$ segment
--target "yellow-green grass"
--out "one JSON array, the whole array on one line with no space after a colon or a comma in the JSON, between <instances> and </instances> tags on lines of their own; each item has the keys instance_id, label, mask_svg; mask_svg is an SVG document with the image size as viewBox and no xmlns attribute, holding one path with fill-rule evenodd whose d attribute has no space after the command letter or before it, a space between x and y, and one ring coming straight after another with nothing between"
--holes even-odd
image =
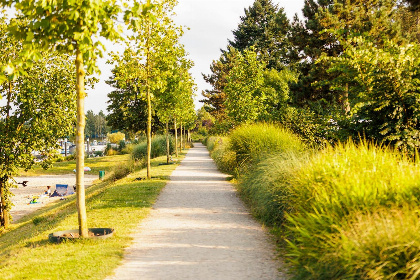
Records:
<instances>
[{"instance_id":1,"label":"yellow-green grass","mask_svg":"<svg viewBox=\"0 0 420 280\"><path fill-rule=\"evenodd\" d=\"M118 155L102 157L89 158L85 159L85 166L91 168L91 170L84 173L97 175L100 170L106 171L110 171L116 163L127 163L130 159L130 155ZM29 176L50 175L54 175L71 174L76 167L76 163L75 159L70 161L58 162L53 163L52 167L46 170L39 166L37 166L30 170L26 171L26 172L22 170L19 175L22 176Z\"/></svg>"},{"instance_id":2,"label":"yellow-green grass","mask_svg":"<svg viewBox=\"0 0 420 280\"><path fill-rule=\"evenodd\" d=\"M119 265L123 255L123 249L129 245L131 240L129 235L135 230L136 226L149 212L159 193L166 183L177 164L167 165L158 165L167 161L165 157L160 157L152 160L152 180L136 180L147 176L144 169L135 172L120 180L114 182L110 180L98 183L87 189L87 210L89 227L111 227L115 229L114 237L104 240L81 240L74 242L66 242L59 244L49 243L48 234L58 231L78 228L77 215L74 196L66 200L49 205L25 217L12 225L10 230L0 235L0 279L103 279L108 275ZM114 160L113 165L121 164Z\"/></svg>"}]
</instances>

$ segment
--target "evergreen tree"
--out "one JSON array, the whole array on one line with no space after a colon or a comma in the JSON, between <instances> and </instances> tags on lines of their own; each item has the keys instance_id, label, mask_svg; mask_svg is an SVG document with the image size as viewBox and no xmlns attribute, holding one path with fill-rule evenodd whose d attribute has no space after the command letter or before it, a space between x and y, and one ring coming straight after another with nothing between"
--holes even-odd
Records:
<instances>
[{"instance_id":1,"label":"evergreen tree","mask_svg":"<svg viewBox=\"0 0 420 280\"><path fill-rule=\"evenodd\" d=\"M254 47L255 51L259 54L259 58L266 63L268 68L272 68L281 69L286 60L285 51L286 53L288 43L286 39L286 36L289 29L289 22L283 8L279 9L278 5L273 4L272 0L257 0L247 9L245 9L245 16L241 16L241 21L237 29L233 31L234 39L233 41L229 40L229 46L230 46L242 52L250 47Z\"/></svg>"},{"instance_id":2,"label":"evergreen tree","mask_svg":"<svg viewBox=\"0 0 420 280\"><path fill-rule=\"evenodd\" d=\"M289 53L290 59L294 61L294 67L301 73L298 84L292 88L294 103L299 106L310 105L315 108L314 104L323 105L318 107L341 107L347 111L347 95L346 90L333 90L323 81L329 81L335 79L335 74L327 73L326 69L330 67L328 60L320 60L321 56L338 57L343 51L343 47L339 42L353 36L363 36L380 46L386 40L392 39L398 42L406 41L408 36L403 30L403 24L398 17L399 1L395 0L335 0L306 0L303 10L304 20L300 22L296 17L292 24L290 40L293 44Z\"/></svg>"},{"instance_id":3,"label":"evergreen tree","mask_svg":"<svg viewBox=\"0 0 420 280\"><path fill-rule=\"evenodd\" d=\"M333 4L333 0L306 0L302 11L304 18L302 22L296 15L293 22L292 21L289 39L292 45L288 54L293 65L292 67L300 73L299 80L297 84L291 86L292 96L292 104L299 106L310 106L315 107L316 103L321 107L327 107L339 103L334 93L330 91L328 86L313 84L316 82L330 79L329 75L325 70L327 66L322 64L314 64L320 58L323 53L329 56L337 56L341 53L342 49L335 37L328 33L323 32L324 28L318 15L323 8L329 7Z\"/></svg>"}]
</instances>

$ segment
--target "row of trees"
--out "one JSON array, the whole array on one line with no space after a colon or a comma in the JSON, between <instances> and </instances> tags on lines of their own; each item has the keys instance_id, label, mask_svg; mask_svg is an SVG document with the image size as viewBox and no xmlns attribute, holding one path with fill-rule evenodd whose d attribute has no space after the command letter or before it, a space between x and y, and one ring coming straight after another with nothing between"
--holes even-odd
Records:
<instances>
[{"instance_id":1,"label":"row of trees","mask_svg":"<svg viewBox=\"0 0 420 280\"><path fill-rule=\"evenodd\" d=\"M139 131L146 131L147 139L147 178L151 177L150 168L151 130L160 130L164 125L167 137L167 144L169 148L169 122L173 123L175 134L175 141L177 146L178 142L177 132L178 125L190 127L194 124L195 114L193 100L194 82L189 71L194 64L187 57L184 47L179 41L183 33L182 27L175 25L172 18L174 6L178 3L172 0L149 3L147 16L143 16L138 12L142 10L135 6L130 12L125 14L125 20L129 22L128 28L133 34L129 37L125 51L121 54L114 54L109 62L115 66L107 83L116 89L109 94L108 109L110 113L108 117L109 123L113 128L135 133Z\"/></svg>"},{"instance_id":2,"label":"row of trees","mask_svg":"<svg viewBox=\"0 0 420 280\"><path fill-rule=\"evenodd\" d=\"M339 0L306 0L302 11L304 17L301 21L297 16L291 22L287 19L284 10L270 0L257 0L245 12L237 29L233 31L234 38L222 53L220 58L211 64L212 73L203 77L213 88L203 92L205 107L217 120L219 131L227 130L240 123L261 120L278 121L289 127L309 141L317 142L343 140L352 136L364 135L379 142L391 143L409 152L420 147L418 132L419 75L420 1L378 0L361 1Z\"/></svg>"},{"instance_id":3,"label":"row of trees","mask_svg":"<svg viewBox=\"0 0 420 280\"><path fill-rule=\"evenodd\" d=\"M85 203L84 172L85 115L84 110L85 84L90 81L85 77L99 71L96 64L97 57L102 55L106 47L100 42L104 39L113 40L124 39L128 47L122 56L114 55L112 62L116 65L112 78L118 91L135 93L139 101L146 105L146 129L148 137L148 178L150 178L150 144L152 113L159 115L159 121L167 122L171 119L186 122L192 111L193 82L188 71L192 64L186 57L183 47L178 41L183 29L174 25L169 15L177 1L135 1L122 7L119 2L113 0L83 1L0 0L2 6L17 9L16 17L9 20L1 17L1 42L4 53L1 63L1 93L7 104L1 108L0 180L1 200L0 208L1 226L8 228L10 213L10 189L13 185L10 181L17 172L17 167L29 168L34 162L30 151L42 151L47 158L55 147L57 138L71 134L72 128L76 126L76 179L79 232L82 237L88 237L87 219ZM123 28L117 24L117 19L122 13L130 36L123 37ZM135 130L141 130L143 126L137 126ZM124 127L125 131L131 127Z\"/></svg>"},{"instance_id":4,"label":"row of trees","mask_svg":"<svg viewBox=\"0 0 420 280\"><path fill-rule=\"evenodd\" d=\"M84 173L84 140L85 116L84 107L86 72L90 74L99 70L96 66L96 58L101 55L104 49L101 39L106 38L112 40L118 39L120 35L115 24L118 14L121 10L120 6L114 1L101 0L97 1L59 1L1 0L2 7L14 7L17 12L17 17L11 19L8 25L6 34L7 40L15 40L23 47L14 57L9 59L2 64L2 68L7 75L3 80L16 79L20 77L25 80L32 78L27 69L34 69L30 67L41 61L45 54L57 52L58 54L70 56L74 62L73 74L76 78L76 82L54 83L63 86L74 85L77 117L76 124L76 179L79 228L80 235L84 237L88 236L87 220L85 202ZM9 184L1 185L2 193L2 216L4 221L8 220L10 204L8 194ZM35 138L34 132L39 127L33 126L27 136L36 139L42 139L45 135ZM4 181L12 179L13 171L2 177ZM55 117L65 114L68 110L55 111ZM47 143L38 150L47 150L51 143ZM62 92L54 90L49 92L55 96ZM48 68L53 61L42 64ZM13 141L14 145L20 147L22 143ZM36 90L33 86L30 90L31 96ZM45 132L53 132L50 127L46 127ZM2 222L2 226L7 227L8 222ZM36 112L43 109L35 108L31 110ZM64 136L57 133L52 137ZM39 71L39 75L45 74ZM39 81L45 81L41 77Z\"/></svg>"},{"instance_id":5,"label":"row of trees","mask_svg":"<svg viewBox=\"0 0 420 280\"><path fill-rule=\"evenodd\" d=\"M104 138L110 132L111 132L107 124L107 119L106 121L107 116L105 114L102 110L97 114L95 114L92 110L88 110L86 114L86 120L85 133L86 137L90 137L91 139L95 138L99 139L100 138Z\"/></svg>"}]
</instances>

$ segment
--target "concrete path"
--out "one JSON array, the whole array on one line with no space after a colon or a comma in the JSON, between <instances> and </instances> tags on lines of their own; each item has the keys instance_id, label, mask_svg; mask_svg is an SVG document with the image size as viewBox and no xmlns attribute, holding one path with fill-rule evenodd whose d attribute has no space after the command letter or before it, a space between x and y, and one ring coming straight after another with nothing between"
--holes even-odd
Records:
<instances>
[{"instance_id":1,"label":"concrete path","mask_svg":"<svg viewBox=\"0 0 420 280\"><path fill-rule=\"evenodd\" d=\"M277 270L282 266L275 258L275 249L259 224L252 219L237 196L232 186L226 180L226 176L217 170L206 148L200 144L195 144L181 164L173 173L170 181L162 192L149 217L139 225L138 232L134 236L134 244L126 250L126 254L122 265L116 269L115 275L107 279L151 279L155 280L196 279L288 279Z\"/></svg>"}]
</instances>

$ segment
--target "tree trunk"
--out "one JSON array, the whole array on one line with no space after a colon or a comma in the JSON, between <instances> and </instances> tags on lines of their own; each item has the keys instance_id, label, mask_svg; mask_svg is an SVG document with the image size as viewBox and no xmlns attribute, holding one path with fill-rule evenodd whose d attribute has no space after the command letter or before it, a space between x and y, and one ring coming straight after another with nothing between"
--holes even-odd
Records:
<instances>
[{"instance_id":1,"label":"tree trunk","mask_svg":"<svg viewBox=\"0 0 420 280\"><path fill-rule=\"evenodd\" d=\"M0 182L0 198L1 198L0 202L1 206L0 213L1 213L0 218L1 226L3 226L6 230L9 226L9 211L7 205L6 199L5 180L7 180L3 177Z\"/></svg>"},{"instance_id":2,"label":"tree trunk","mask_svg":"<svg viewBox=\"0 0 420 280\"><path fill-rule=\"evenodd\" d=\"M3 208L3 184L1 180L0 183L0 226L4 226L4 222L3 213L4 213Z\"/></svg>"},{"instance_id":3,"label":"tree trunk","mask_svg":"<svg viewBox=\"0 0 420 280\"><path fill-rule=\"evenodd\" d=\"M166 125L166 132L165 130L166 136L166 148L167 160L167 164L169 164L170 158L170 150L169 133L169 123L167 120Z\"/></svg>"},{"instance_id":4,"label":"tree trunk","mask_svg":"<svg viewBox=\"0 0 420 280\"><path fill-rule=\"evenodd\" d=\"M420 7L419 7L416 12L417 14L417 39L419 43L420 41Z\"/></svg>"},{"instance_id":5,"label":"tree trunk","mask_svg":"<svg viewBox=\"0 0 420 280\"><path fill-rule=\"evenodd\" d=\"M175 137L175 154L177 158L178 156L178 139L177 128L176 119L174 119L174 123Z\"/></svg>"},{"instance_id":6,"label":"tree trunk","mask_svg":"<svg viewBox=\"0 0 420 280\"><path fill-rule=\"evenodd\" d=\"M87 218L85 200L84 175L84 136L85 122L84 101L85 97L84 84L84 77L85 75L83 61L83 55L78 48L76 51L76 81L77 103L77 114L76 137L76 181L77 203L79 227L79 233L81 237L87 238L88 236Z\"/></svg>"},{"instance_id":7,"label":"tree trunk","mask_svg":"<svg viewBox=\"0 0 420 280\"><path fill-rule=\"evenodd\" d=\"M151 167L150 163L151 159L151 103L150 90L148 86L147 91L147 105L148 109L147 124L147 179L151 179Z\"/></svg>"},{"instance_id":8,"label":"tree trunk","mask_svg":"<svg viewBox=\"0 0 420 280\"><path fill-rule=\"evenodd\" d=\"M0 219L0 223L6 230L9 226L10 214L8 204L8 188L7 184L9 177L4 175L0 180L0 204L1 212ZM8 134L9 132L10 112L12 108L11 103L12 90L13 86L11 81L9 81L8 86L7 98L6 102L6 122L5 133ZM5 155L3 159L5 163L5 166L8 166L10 158Z\"/></svg>"},{"instance_id":9,"label":"tree trunk","mask_svg":"<svg viewBox=\"0 0 420 280\"><path fill-rule=\"evenodd\" d=\"M182 153L183 145L183 130L182 121L180 124L180 153Z\"/></svg>"},{"instance_id":10,"label":"tree trunk","mask_svg":"<svg viewBox=\"0 0 420 280\"><path fill-rule=\"evenodd\" d=\"M146 85L147 111L148 109L147 118L147 127L146 131L147 135L147 179L151 179L151 167L150 163L151 157L151 123L152 119L151 112L151 105L150 86L149 82L150 70L150 52L149 39L148 37L146 44L146 52L147 50L146 57ZM147 25L147 34L149 34L149 25Z\"/></svg>"},{"instance_id":11,"label":"tree trunk","mask_svg":"<svg viewBox=\"0 0 420 280\"><path fill-rule=\"evenodd\" d=\"M349 87L348 83L346 83L346 87L343 98L343 109L346 114L348 114L350 111L349 94Z\"/></svg>"},{"instance_id":12,"label":"tree trunk","mask_svg":"<svg viewBox=\"0 0 420 280\"><path fill-rule=\"evenodd\" d=\"M188 138L188 142L191 143L192 142L191 139L190 129L188 129L187 132L188 137L186 138Z\"/></svg>"}]
</instances>

